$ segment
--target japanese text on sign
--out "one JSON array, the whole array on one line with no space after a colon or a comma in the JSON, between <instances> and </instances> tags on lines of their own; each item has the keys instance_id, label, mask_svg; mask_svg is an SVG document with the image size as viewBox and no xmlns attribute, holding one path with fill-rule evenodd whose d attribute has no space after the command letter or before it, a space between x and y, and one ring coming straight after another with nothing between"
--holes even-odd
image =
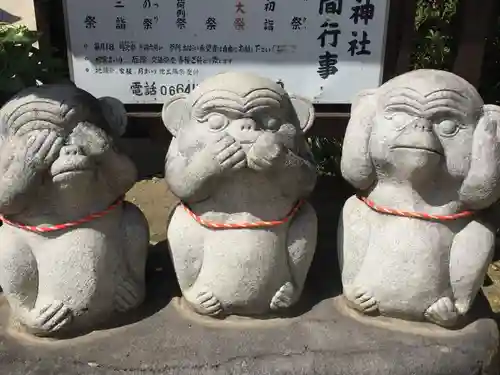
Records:
<instances>
[{"instance_id":1,"label":"japanese text on sign","mask_svg":"<svg viewBox=\"0 0 500 375\"><path fill-rule=\"evenodd\" d=\"M98 96L113 96L127 103L148 103L163 102L167 97L181 93L189 93L200 82L211 75L230 70L253 72L273 79L283 85L289 92L307 97L317 103L349 103L358 91L378 86L382 79L385 35L389 0L174 0L64 0L68 35L72 78L78 86Z\"/></svg>"}]
</instances>

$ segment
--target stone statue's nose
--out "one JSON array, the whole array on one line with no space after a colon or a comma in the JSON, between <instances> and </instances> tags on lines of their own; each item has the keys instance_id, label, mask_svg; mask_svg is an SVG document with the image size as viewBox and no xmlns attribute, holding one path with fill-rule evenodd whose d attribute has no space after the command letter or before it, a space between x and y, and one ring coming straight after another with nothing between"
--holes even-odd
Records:
<instances>
[{"instance_id":1,"label":"stone statue's nose","mask_svg":"<svg viewBox=\"0 0 500 375\"><path fill-rule=\"evenodd\" d=\"M424 131L432 131L432 123L428 120L424 118L418 118L412 123L412 127L417 130Z\"/></svg>"},{"instance_id":2,"label":"stone statue's nose","mask_svg":"<svg viewBox=\"0 0 500 375\"><path fill-rule=\"evenodd\" d=\"M76 145L65 145L67 146L63 146L60 151L60 155L66 156L77 155L82 155L82 151L80 147Z\"/></svg>"},{"instance_id":3,"label":"stone statue's nose","mask_svg":"<svg viewBox=\"0 0 500 375\"><path fill-rule=\"evenodd\" d=\"M253 119L249 118L238 119L238 125L241 131L245 131L254 130L257 128L256 123Z\"/></svg>"}]
</instances>

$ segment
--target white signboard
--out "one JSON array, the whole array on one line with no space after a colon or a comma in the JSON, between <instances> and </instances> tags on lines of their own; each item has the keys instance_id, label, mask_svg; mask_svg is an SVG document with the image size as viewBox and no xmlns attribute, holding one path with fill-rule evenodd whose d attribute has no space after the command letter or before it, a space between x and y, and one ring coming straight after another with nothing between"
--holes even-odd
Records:
<instances>
[{"instance_id":1,"label":"white signboard","mask_svg":"<svg viewBox=\"0 0 500 375\"><path fill-rule=\"evenodd\" d=\"M182 92L188 92L205 78L228 70L253 72L281 82L288 91L308 98L317 103L348 103L359 90L378 86L382 80L386 29L389 0L114 0L65 0L65 8L69 54L72 78L75 84L97 96L113 96L127 103L160 103L170 96Z\"/></svg>"}]
</instances>

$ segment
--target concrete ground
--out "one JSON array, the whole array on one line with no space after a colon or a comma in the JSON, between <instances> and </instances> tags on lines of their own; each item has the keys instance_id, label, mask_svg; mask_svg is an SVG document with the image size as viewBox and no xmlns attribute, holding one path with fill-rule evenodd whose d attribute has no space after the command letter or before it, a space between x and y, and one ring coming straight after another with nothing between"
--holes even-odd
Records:
<instances>
[{"instance_id":1,"label":"concrete ground","mask_svg":"<svg viewBox=\"0 0 500 375\"><path fill-rule=\"evenodd\" d=\"M135 318L104 330L96 331L84 337L56 342L11 335L0 329L0 374L5 375L197 375L307 375L441 375L445 374L462 375L478 374L499 375L496 357L498 340L496 324L491 319L481 319L458 331L449 331L430 325L425 326L379 319L371 320L346 310L339 298L326 299L309 306L296 318L254 321L237 320L222 322L197 317L183 306L181 301L171 295L165 275L151 275L148 291L149 299ZM5 307L0 303L0 327L5 329Z\"/></svg>"}]
</instances>

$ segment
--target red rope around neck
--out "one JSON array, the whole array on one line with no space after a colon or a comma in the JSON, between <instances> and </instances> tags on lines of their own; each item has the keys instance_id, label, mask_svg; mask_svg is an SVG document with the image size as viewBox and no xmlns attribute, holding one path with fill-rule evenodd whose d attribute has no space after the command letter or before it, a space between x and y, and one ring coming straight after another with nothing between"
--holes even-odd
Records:
<instances>
[{"instance_id":1,"label":"red rope around neck","mask_svg":"<svg viewBox=\"0 0 500 375\"><path fill-rule=\"evenodd\" d=\"M8 219L4 216L0 214L0 220L9 225L22 229L33 232L42 233L56 231L65 229L79 225L84 223L89 222L106 215L123 203L125 197L121 197L113 203L107 208L99 212L93 213L81 219L74 221L66 223L44 226L32 226L19 223L12 221Z\"/></svg>"},{"instance_id":2,"label":"red rope around neck","mask_svg":"<svg viewBox=\"0 0 500 375\"><path fill-rule=\"evenodd\" d=\"M202 225L208 228L217 229L238 229L253 228L268 227L277 226L285 223L289 221L297 212L305 201L299 200L294 206L288 214L282 219L271 221L244 222L240 223L219 223L202 219L202 218L193 212L185 203L181 202L181 204L187 213L195 220Z\"/></svg>"},{"instance_id":3,"label":"red rope around neck","mask_svg":"<svg viewBox=\"0 0 500 375\"><path fill-rule=\"evenodd\" d=\"M405 211L388 208L376 205L374 202L365 197L357 196L360 200L364 202L367 206L376 211L381 213L398 216L416 218L424 220L445 221L449 221L471 216L476 213L473 211L463 211L455 214L447 215L435 215L424 213Z\"/></svg>"}]
</instances>

